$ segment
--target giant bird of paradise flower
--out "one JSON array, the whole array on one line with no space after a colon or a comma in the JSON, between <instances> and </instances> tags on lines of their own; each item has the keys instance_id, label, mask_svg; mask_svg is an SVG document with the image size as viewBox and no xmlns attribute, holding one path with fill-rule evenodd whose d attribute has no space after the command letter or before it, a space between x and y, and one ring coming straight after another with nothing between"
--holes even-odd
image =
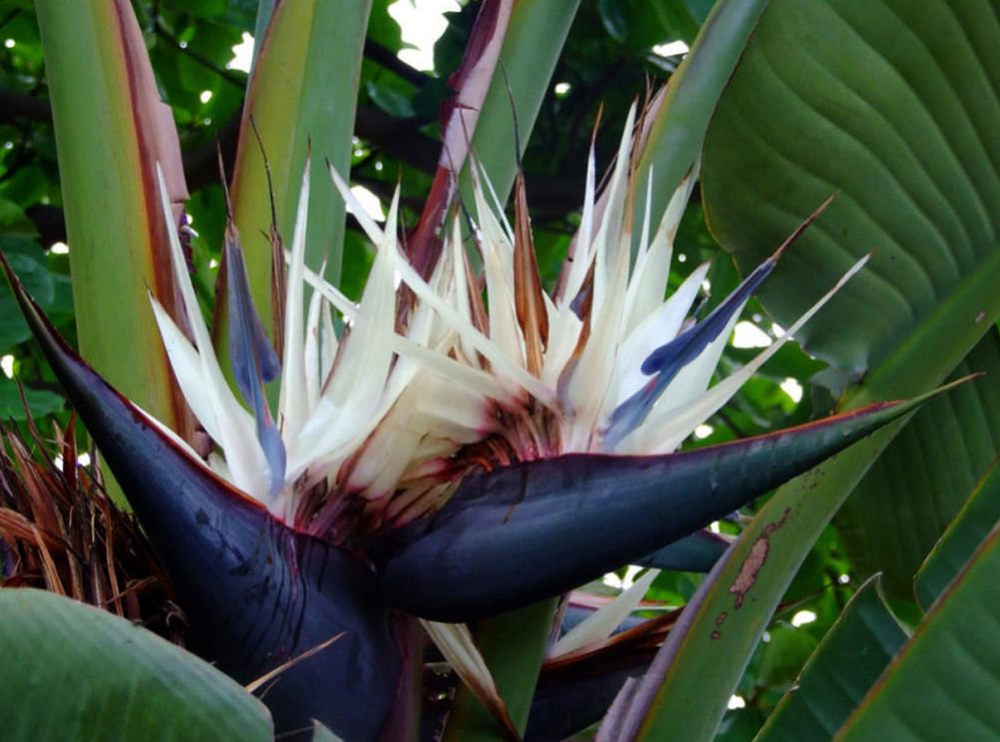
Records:
<instances>
[{"instance_id":1,"label":"giant bird of paradise flower","mask_svg":"<svg viewBox=\"0 0 1000 742\"><path fill-rule=\"evenodd\" d=\"M653 553L652 563L670 564L672 549L701 529L907 411L914 403L879 405L784 432L690 452L675 452L696 426L706 420L864 264L861 260L777 341L741 370L710 387L715 367L744 303L775 266L784 245L702 321L688 317L708 268L702 265L665 301L672 242L697 173L690 173L661 217L644 210L641 224L633 225L633 109L607 186L598 200L591 154L580 229L553 296L544 293L536 267L523 178L516 180L513 225L481 172L475 179L474 200L443 226L441 255L426 280L411 265L398 245L398 192L382 229L366 216L337 172L329 173L378 251L363 296L355 304L304 266L308 178L304 178L289 260L280 359L249 299L238 236L230 222L224 248L229 271L230 355L240 399L229 386L200 313L174 224L170 225L173 263L187 316L174 319L153 299L153 307L177 381L212 445L199 452L119 395L64 344L8 270L16 295L40 343L127 495L191 615L199 651L245 682L343 632L335 647L290 666L265 695L279 731L299 728L315 717L348 740L392 739L394 705L405 679L407 615L442 623L474 620L554 596ZM272 414L263 386L281 374L280 399ZM482 272L473 271L463 233L468 232Z\"/></svg>"}]
</instances>

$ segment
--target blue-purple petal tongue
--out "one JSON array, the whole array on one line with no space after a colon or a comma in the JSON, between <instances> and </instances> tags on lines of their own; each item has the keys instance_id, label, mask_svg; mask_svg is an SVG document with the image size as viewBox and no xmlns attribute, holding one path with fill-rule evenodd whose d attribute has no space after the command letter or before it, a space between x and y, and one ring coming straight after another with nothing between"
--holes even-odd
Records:
<instances>
[{"instance_id":1,"label":"blue-purple petal tongue","mask_svg":"<svg viewBox=\"0 0 1000 742\"><path fill-rule=\"evenodd\" d=\"M682 369L696 359L714 341L725 331L734 315L740 311L749 297L772 271L780 255L780 251L756 268L709 316L672 340L656 349L646 358L641 367L643 373L653 377L642 388L618 406L612 413L604 440L606 450L610 450L643 422L662 393Z\"/></svg>"},{"instance_id":2,"label":"blue-purple petal tongue","mask_svg":"<svg viewBox=\"0 0 1000 742\"><path fill-rule=\"evenodd\" d=\"M281 363L267 335L259 315L252 301L246 269L238 239L231 227L227 229L225 243L228 279L229 345L235 379L243 397L252 410L256 424L257 438L261 445L271 473L270 496L276 496L283 485L286 462L286 451L280 434L269 410L264 393L264 384L277 378L281 370Z\"/></svg>"},{"instance_id":3,"label":"blue-purple petal tongue","mask_svg":"<svg viewBox=\"0 0 1000 742\"><path fill-rule=\"evenodd\" d=\"M646 385L618 406L612 413L604 439L605 450L609 451L644 421L659 397L680 371L699 356L729 325L730 321L760 284L767 278L786 249L817 219L837 195L833 194L797 227L772 256L758 266L706 319L652 352L641 365L642 372L653 377Z\"/></svg>"}]
</instances>

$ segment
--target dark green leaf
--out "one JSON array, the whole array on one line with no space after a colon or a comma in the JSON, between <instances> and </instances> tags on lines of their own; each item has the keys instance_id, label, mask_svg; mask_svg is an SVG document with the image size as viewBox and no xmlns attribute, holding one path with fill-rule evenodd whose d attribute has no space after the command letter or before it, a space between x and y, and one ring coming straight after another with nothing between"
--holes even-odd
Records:
<instances>
[{"instance_id":1,"label":"dark green leaf","mask_svg":"<svg viewBox=\"0 0 1000 742\"><path fill-rule=\"evenodd\" d=\"M36 237L37 232L33 224L25 215L22 209L14 202L5 198L0 198L0 234L27 237Z\"/></svg>"},{"instance_id":2,"label":"dark green leaf","mask_svg":"<svg viewBox=\"0 0 1000 742\"><path fill-rule=\"evenodd\" d=\"M18 386L13 380L0 375L0 420L14 419L20 421L26 419L26 415ZM66 403L62 396L53 392L30 389L23 389L30 413L35 419L62 410Z\"/></svg>"},{"instance_id":3,"label":"dark green leaf","mask_svg":"<svg viewBox=\"0 0 1000 742\"><path fill-rule=\"evenodd\" d=\"M373 0L367 30L367 35L369 39L392 51L397 51L407 46L402 43L400 25L388 14L388 8L395 0Z\"/></svg>"},{"instance_id":4,"label":"dark green leaf","mask_svg":"<svg viewBox=\"0 0 1000 742\"><path fill-rule=\"evenodd\" d=\"M171 7L199 17L213 17L225 13L229 5L229 0L167 0L167 5Z\"/></svg>"},{"instance_id":5,"label":"dark green leaf","mask_svg":"<svg viewBox=\"0 0 1000 742\"><path fill-rule=\"evenodd\" d=\"M270 719L265 707L231 679L198 658L131 623L94 608L42 591L9 588L0 590L0 650L6 667L13 670L0 685L0 705L7 710L3 735L8 742L154 740L184 742L199 740L272 740Z\"/></svg>"},{"instance_id":6,"label":"dark green leaf","mask_svg":"<svg viewBox=\"0 0 1000 742\"><path fill-rule=\"evenodd\" d=\"M1000 475L995 460L986 474L962 509L947 529L918 572L916 580L916 594L921 605L927 610L943 591L960 572L977 547L1000 519Z\"/></svg>"},{"instance_id":7,"label":"dark green leaf","mask_svg":"<svg viewBox=\"0 0 1000 742\"><path fill-rule=\"evenodd\" d=\"M801 333L806 347L844 370L859 371L879 363L950 293L994 255L1000 218L999 145L982 133L995 128L998 97L988 72L1000 43L1000 26L983 22L983 5L935 0L926 3L774 0L717 112L707 139L703 184L710 226L744 268L758 263L788 231L831 194L840 194L762 290L761 298L780 324L788 324L805 309L812 297L862 254L875 250L869 267ZM983 307L969 307L970 323Z\"/></svg>"},{"instance_id":8,"label":"dark green leaf","mask_svg":"<svg viewBox=\"0 0 1000 742\"><path fill-rule=\"evenodd\" d=\"M410 97L388 85L380 84L370 80L366 84L366 89L373 102L382 110L398 118L409 118L414 116L413 106Z\"/></svg>"},{"instance_id":9,"label":"dark green leaf","mask_svg":"<svg viewBox=\"0 0 1000 742\"><path fill-rule=\"evenodd\" d=\"M625 43L629 33L627 13L627 4L617 0L598 0L597 4L601 19L608 34L617 41Z\"/></svg>"},{"instance_id":10,"label":"dark green leaf","mask_svg":"<svg viewBox=\"0 0 1000 742\"><path fill-rule=\"evenodd\" d=\"M37 296L39 304L44 307L50 306L55 298L55 281L48 269L40 250L34 243L22 240L5 239L0 245L12 266L22 278L28 291ZM15 345L30 338L31 334L20 313L8 287L0 284L0 353L6 352Z\"/></svg>"},{"instance_id":11,"label":"dark green leaf","mask_svg":"<svg viewBox=\"0 0 1000 742\"><path fill-rule=\"evenodd\" d=\"M788 693L769 718L758 739L762 742L785 740L792 742L829 740L875 681L907 638L879 597L876 583L873 579L860 588L804 668L794 689Z\"/></svg>"},{"instance_id":12,"label":"dark green leaf","mask_svg":"<svg viewBox=\"0 0 1000 742\"><path fill-rule=\"evenodd\" d=\"M817 639L806 629L782 621L774 623L768 630L769 640L764 644L760 663L757 669L756 684L765 687L790 688L804 665L817 646Z\"/></svg>"},{"instance_id":13,"label":"dark green leaf","mask_svg":"<svg viewBox=\"0 0 1000 742\"><path fill-rule=\"evenodd\" d=\"M943 594L838 734L837 739L843 742L878 739L899 742L922 741L930 739L959 740L994 739L1000 726L1000 706L995 702L1000 693L1000 632L995 630L1000 620L1000 526L996 526L956 579Z\"/></svg>"},{"instance_id":14,"label":"dark green leaf","mask_svg":"<svg viewBox=\"0 0 1000 742\"><path fill-rule=\"evenodd\" d=\"M986 334L951 376L956 379L972 373L986 374L948 395L933 401L920 411L880 457L845 504L836 520L851 559L864 575L884 572L883 583L887 596L913 601L913 576L1000 450L1000 337L995 329ZM964 563L978 539L960 561ZM983 524L987 531L993 522Z\"/></svg>"}]
</instances>

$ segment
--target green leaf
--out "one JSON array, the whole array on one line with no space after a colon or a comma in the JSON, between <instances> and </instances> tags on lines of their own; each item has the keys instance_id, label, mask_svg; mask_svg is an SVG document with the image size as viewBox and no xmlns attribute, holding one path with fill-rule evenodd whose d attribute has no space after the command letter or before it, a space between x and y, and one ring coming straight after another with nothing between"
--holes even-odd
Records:
<instances>
[{"instance_id":1,"label":"green leaf","mask_svg":"<svg viewBox=\"0 0 1000 742\"><path fill-rule=\"evenodd\" d=\"M597 7L602 22L608 34L617 41L624 43L629 36L628 19L625 10L625 5L617 0L598 0Z\"/></svg>"},{"instance_id":2,"label":"green leaf","mask_svg":"<svg viewBox=\"0 0 1000 742\"><path fill-rule=\"evenodd\" d=\"M13 380L0 375L0 420L13 420L21 421L28 419L22 402L21 391ZM23 393L31 415L36 419L62 410L66 403L62 396L54 392L24 388Z\"/></svg>"},{"instance_id":3,"label":"green leaf","mask_svg":"<svg viewBox=\"0 0 1000 742\"><path fill-rule=\"evenodd\" d=\"M1000 693L1000 633L994 630L1000 620L1000 528L998 524L957 578L941 597L837 736L840 741L883 739L901 742L934 739L974 740L994 738L1000 726L1000 706L995 702Z\"/></svg>"},{"instance_id":4,"label":"green leaf","mask_svg":"<svg viewBox=\"0 0 1000 742\"><path fill-rule=\"evenodd\" d=\"M37 300L42 307L49 308L55 297L55 282L36 246L24 246L5 239L0 245L12 266L23 281L26 288ZM0 286L0 353L6 353L14 346L30 338L31 334L8 287L5 283Z\"/></svg>"},{"instance_id":5,"label":"green leaf","mask_svg":"<svg viewBox=\"0 0 1000 742\"><path fill-rule=\"evenodd\" d=\"M235 220L242 237L254 301L269 327L271 300L271 252L265 236L271 232L271 196L260 150L251 129L250 116L256 123L271 170L278 230L287 243L291 237L307 149L311 143L313 159L308 222L307 265L317 270L328 255L326 277L334 283L339 282L344 225L344 207L323 165L324 157L343 175L349 168L362 50L372 0L328 2L313 1L278 4L265 33L257 37L257 54L248 91L232 187Z\"/></svg>"},{"instance_id":6,"label":"green leaf","mask_svg":"<svg viewBox=\"0 0 1000 742\"><path fill-rule=\"evenodd\" d=\"M790 688L803 665L817 647L817 639L804 629L781 621L772 625L768 632L769 640L763 647L762 657L756 673L756 683L760 686Z\"/></svg>"},{"instance_id":7,"label":"green leaf","mask_svg":"<svg viewBox=\"0 0 1000 742\"><path fill-rule=\"evenodd\" d=\"M996 232L1000 222L1000 145L982 133L994 130L1000 105L989 71L1000 43L1000 26L983 21L991 12L982 4L937 0L925 3L774 0L718 109L706 142L703 183L709 226L745 269L758 263L796 225L833 193L838 197L790 253L759 296L779 323L786 326L809 304L809 298L865 253L875 251L868 269L800 334L810 351L846 371L859 372L883 362L968 277L985 268L996 252ZM984 306L965 305L965 322L974 322Z\"/></svg>"},{"instance_id":8,"label":"green leaf","mask_svg":"<svg viewBox=\"0 0 1000 742\"><path fill-rule=\"evenodd\" d=\"M229 4L229 0L169 0L165 4L172 8L191 14L197 17L213 17L218 16L226 12Z\"/></svg>"},{"instance_id":9,"label":"green leaf","mask_svg":"<svg viewBox=\"0 0 1000 742\"><path fill-rule=\"evenodd\" d=\"M388 8L396 0L373 0L367 32L368 38L384 47L393 51L397 51L408 46L402 42L400 25L388 14Z\"/></svg>"},{"instance_id":10,"label":"green leaf","mask_svg":"<svg viewBox=\"0 0 1000 742\"><path fill-rule=\"evenodd\" d=\"M962 569L977 547L988 534L993 525L1000 521L1000 477L995 460L962 509L947 529L918 572L916 579L916 592L919 603L928 610L932 604Z\"/></svg>"},{"instance_id":11,"label":"green leaf","mask_svg":"<svg viewBox=\"0 0 1000 742\"><path fill-rule=\"evenodd\" d=\"M4 725L4 740L38 742L45 740L150 740L186 742L193 740L271 740L271 724L266 708L238 684L203 661L142 628L107 613L43 591L9 588L0 590L0 651L7 667L18 669L0 684L0 706L17 713L8 713Z\"/></svg>"},{"instance_id":12,"label":"green leaf","mask_svg":"<svg viewBox=\"0 0 1000 742\"><path fill-rule=\"evenodd\" d=\"M944 397L936 399L921 410L886 450L852 494L835 520L851 559L864 575L883 572L883 587L889 597L913 601L913 576L996 456L1000 446L1000 336L991 329L952 374L953 379L979 372L985 374ZM963 563L977 543L986 535L984 530L959 563Z\"/></svg>"},{"instance_id":13,"label":"green leaf","mask_svg":"<svg viewBox=\"0 0 1000 742\"><path fill-rule=\"evenodd\" d=\"M647 25L652 25L648 21L654 18L658 21L657 37L647 33L646 37L656 43L677 39L690 43L697 37L700 27L700 22L685 2L666 3L647 0L639 5L640 17L646 19Z\"/></svg>"},{"instance_id":14,"label":"green leaf","mask_svg":"<svg viewBox=\"0 0 1000 742\"><path fill-rule=\"evenodd\" d=\"M816 740L830 739L885 668L906 639L905 634L879 597L876 579L864 584L857 592L803 669L795 686L782 700L770 717L757 738L761 742Z\"/></svg>"},{"instance_id":15,"label":"green leaf","mask_svg":"<svg viewBox=\"0 0 1000 742\"><path fill-rule=\"evenodd\" d=\"M370 79L366 84L365 88L374 103L382 110L398 118L409 118L415 116L411 98L388 84L380 84Z\"/></svg>"},{"instance_id":16,"label":"green leaf","mask_svg":"<svg viewBox=\"0 0 1000 742\"><path fill-rule=\"evenodd\" d=\"M672 76L661 108L651 123L648 139L642 154L634 181L636 185L635 208L645 204L650 169L654 175L650 204L651 214L662 214L681 181L694 165L701 151L710 118L750 36L769 0L722 0L717 3L706 21L688 56ZM767 256L793 230L789 229L781 239L773 243ZM638 244L638 229L632 247ZM813 296L821 295L824 291L817 291Z\"/></svg>"},{"instance_id":17,"label":"green leaf","mask_svg":"<svg viewBox=\"0 0 1000 742\"><path fill-rule=\"evenodd\" d=\"M5 198L0 198L0 234L33 237L37 235L37 230L18 204Z\"/></svg>"}]
</instances>

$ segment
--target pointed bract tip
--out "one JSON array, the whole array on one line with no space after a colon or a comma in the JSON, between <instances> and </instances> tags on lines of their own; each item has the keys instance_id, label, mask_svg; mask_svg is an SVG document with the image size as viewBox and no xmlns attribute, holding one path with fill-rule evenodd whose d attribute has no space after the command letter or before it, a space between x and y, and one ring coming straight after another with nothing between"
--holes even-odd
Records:
<instances>
[{"instance_id":1,"label":"pointed bract tip","mask_svg":"<svg viewBox=\"0 0 1000 742\"><path fill-rule=\"evenodd\" d=\"M812 225L833 201L839 195L840 191L836 191L826 199L807 217L796 228L769 259L774 262L778 261L788 247L796 241L805 231L808 227Z\"/></svg>"}]
</instances>

